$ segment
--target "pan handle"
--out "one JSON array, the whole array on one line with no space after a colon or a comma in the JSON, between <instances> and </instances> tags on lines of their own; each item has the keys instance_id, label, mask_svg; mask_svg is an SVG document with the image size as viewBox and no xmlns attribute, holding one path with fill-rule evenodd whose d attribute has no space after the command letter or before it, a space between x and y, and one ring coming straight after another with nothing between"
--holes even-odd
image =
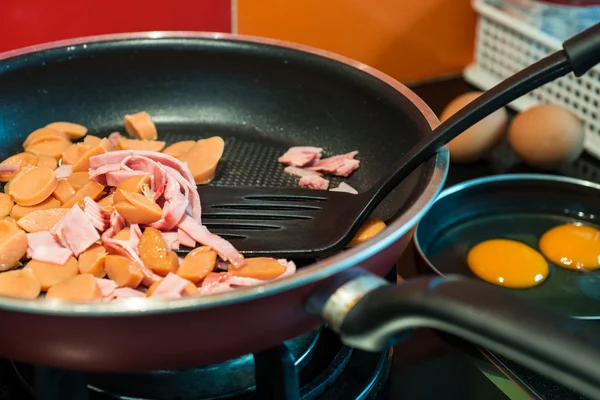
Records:
<instances>
[{"instance_id":1,"label":"pan handle","mask_svg":"<svg viewBox=\"0 0 600 400\"><path fill-rule=\"evenodd\" d=\"M411 329L419 327L428 327L449 333L491 350L552 378L559 382L591 397L600 399L600 325L595 321L585 321L562 316L549 309L523 300L514 295L485 283L462 277L422 277L408 280L398 285L391 285L381 278L361 269L354 269L343 277L338 277L336 282L330 281L310 298L307 304L307 310L323 319L338 333L345 344L366 351L381 351L396 342Z\"/></svg>"}]
</instances>

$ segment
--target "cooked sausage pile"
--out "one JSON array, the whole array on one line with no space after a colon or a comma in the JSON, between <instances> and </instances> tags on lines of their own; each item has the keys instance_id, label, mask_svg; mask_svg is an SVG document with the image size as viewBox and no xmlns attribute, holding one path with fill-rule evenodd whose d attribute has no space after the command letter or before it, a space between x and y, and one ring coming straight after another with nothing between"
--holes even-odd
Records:
<instances>
[{"instance_id":1,"label":"cooked sausage pile","mask_svg":"<svg viewBox=\"0 0 600 400\"><path fill-rule=\"evenodd\" d=\"M245 259L229 242L209 232L201 223L201 207L196 185L210 183L224 149L224 141L219 137L176 143L166 148L166 143L159 140L156 128L148 113L143 112L125 116L125 131L132 137L128 138L116 132L105 138L87 135L87 128L73 123L57 122L32 132L23 143L24 151L0 162L0 181L6 182L4 193L0 193L0 295L29 299L33 299L45 293L45 298L76 302L110 301L133 297L176 299L186 296L211 294L232 290L237 287L259 285L294 274L296 268L293 262L268 258ZM194 248L185 258L179 258L174 251L182 246Z\"/></svg>"}]
</instances>

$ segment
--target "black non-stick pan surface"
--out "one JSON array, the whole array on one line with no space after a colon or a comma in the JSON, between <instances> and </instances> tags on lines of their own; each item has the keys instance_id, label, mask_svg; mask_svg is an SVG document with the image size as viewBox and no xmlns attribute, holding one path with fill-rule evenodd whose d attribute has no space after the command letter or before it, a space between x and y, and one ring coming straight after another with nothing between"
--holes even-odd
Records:
<instances>
[{"instance_id":1,"label":"black non-stick pan surface","mask_svg":"<svg viewBox=\"0 0 600 400\"><path fill-rule=\"evenodd\" d=\"M292 145L322 146L328 155L358 150L361 167L346 182L359 190L366 189L415 142L427 123L414 105L390 87L375 78L351 79L354 74L366 75L354 68L291 49L223 40L216 47L214 41L195 38L171 38L103 42L74 47L70 53L60 49L43 52L45 68L39 68L37 54L24 55L5 64L0 61L0 159L22 151L22 142L30 132L53 121L73 121L89 127L91 134L104 136L114 131L123 132L124 114L147 111L157 124L160 139L169 143L218 135L225 139L225 152L216 174L215 185L296 186L298 178L285 173L276 158ZM379 208L376 214L386 220L396 215L428 173L421 168L400 186ZM367 94L375 91L383 96L377 99ZM332 179L331 185L336 187L340 180Z\"/></svg>"}]
</instances>

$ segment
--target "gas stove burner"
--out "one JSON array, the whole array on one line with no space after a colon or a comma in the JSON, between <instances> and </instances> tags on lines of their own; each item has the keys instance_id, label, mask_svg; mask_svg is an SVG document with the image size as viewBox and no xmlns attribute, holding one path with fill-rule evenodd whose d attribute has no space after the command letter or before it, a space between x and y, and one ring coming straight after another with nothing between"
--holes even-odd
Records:
<instances>
[{"instance_id":1,"label":"gas stove burner","mask_svg":"<svg viewBox=\"0 0 600 400\"><path fill-rule=\"evenodd\" d=\"M43 393L43 400L87 399L92 400L183 400L215 400L228 399L232 400L285 399L303 400L324 399L370 399L381 390L388 376L392 352L378 353L367 353L354 350L341 344L338 337L324 327L288 341L277 347L252 355L248 355L218 364L182 370L118 374L102 373L87 374L59 371L17 363L11 363L15 373L30 393ZM13 399L24 399L20 396Z\"/></svg>"}]
</instances>

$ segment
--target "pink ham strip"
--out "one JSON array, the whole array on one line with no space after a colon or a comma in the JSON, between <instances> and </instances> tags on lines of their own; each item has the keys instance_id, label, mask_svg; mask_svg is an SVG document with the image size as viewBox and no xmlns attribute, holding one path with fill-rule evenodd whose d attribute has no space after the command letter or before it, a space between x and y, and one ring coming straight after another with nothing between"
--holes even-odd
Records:
<instances>
[{"instance_id":1,"label":"pink ham strip","mask_svg":"<svg viewBox=\"0 0 600 400\"><path fill-rule=\"evenodd\" d=\"M47 262L62 265L66 263L67 261L73 254L71 250L60 245L49 231L39 231L41 232L30 233L26 234L28 242L27 255L26 253L27 258L43 262Z\"/></svg>"},{"instance_id":2,"label":"pink ham strip","mask_svg":"<svg viewBox=\"0 0 600 400\"><path fill-rule=\"evenodd\" d=\"M118 186L121 182L133 176L146 175L151 175L144 171L138 171L120 170L117 171L112 171L105 174L106 181L106 185L114 187Z\"/></svg>"},{"instance_id":3,"label":"pink ham strip","mask_svg":"<svg viewBox=\"0 0 600 400\"><path fill-rule=\"evenodd\" d=\"M90 179L94 179L95 180L99 177L111 172L119 171L121 168L120 164L106 164L92 170L91 168L89 171L89 175Z\"/></svg>"},{"instance_id":4,"label":"pink ham strip","mask_svg":"<svg viewBox=\"0 0 600 400\"><path fill-rule=\"evenodd\" d=\"M128 287L124 287L122 288L117 288L113 293L115 299L122 299L129 298L144 297L146 296L144 292L134 289Z\"/></svg>"},{"instance_id":5,"label":"pink ham strip","mask_svg":"<svg viewBox=\"0 0 600 400\"><path fill-rule=\"evenodd\" d=\"M174 169L169 167L165 167L169 176L175 179L179 184L183 190L184 195L188 200L188 211L194 220L201 224L201 205L199 196L197 190L197 188L194 181L188 181Z\"/></svg>"},{"instance_id":6,"label":"pink ham strip","mask_svg":"<svg viewBox=\"0 0 600 400\"><path fill-rule=\"evenodd\" d=\"M223 259L229 262L238 268L245 265L244 257L235 249L231 243L215 234L210 233L206 227L196 222L190 216L185 215L177 226L196 241L202 244L210 247Z\"/></svg>"},{"instance_id":7,"label":"pink ham strip","mask_svg":"<svg viewBox=\"0 0 600 400\"><path fill-rule=\"evenodd\" d=\"M89 219L92 224L98 231L103 232L110 226L110 220L111 214L97 203L93 199L89 197L84 197L84 212Z\"/></svg>"},{"instance_id":8,"label":"pink ham strip","mask_svg":"<svg viewBox=\"0 0 600 400\"><path fill-rule=\"evenodd\" d=\"M161 232L161 234L168 248L172 250L178 250L179 248L179 242L178 233L176 232Z\"/></svg>"},{"instance_id":9,"label":"pink ham strip","mask_svg":"<svg viewBox=\"0 0 600 400\"><path fill-rule=\"evenodd\" d=\"M358 191L349 185L344 182L341 182L339 186L336 188L330 189L330 191L343 192L345 192L353 194L358 194Z\"/></svg>"},{"instance_id":10,"label":"pink ham strip","mask_svg":"<svg viewBox=\"0 0 600 400\"><path fill-rule=\"evenodd\" d=\"M299 181L299 186L317 190L327 190L329 185L329 181L328 180L318 176L303 176Z\"/></svg>"},{"instance_id":11,"label":"pink ham strip","mask_svg":"<svg viewBox=\"0 0 600 400\"><path fill-rule=\"evenodd\" d=\"M72 165L59 165L54 171L54 173L57 179L65 179L69 177L71 175L72 171Z\"/></svg>"},{"instance_id":12,"label":"pink ham strip","mask_svg":"<svg viewBox=\"0 0 600 400\"><path fill-rule=\"evenodd\" d=\"M181 293L189 282L175 274L169 273L158 285L155 290L152 294L151 298L172 299L177 299L182 297Z\"/></svg>"},{"instance_id":13,"label":"pink ham strip","mask_svg":"<svg viewBox=\"0 0 600 400\"><path fill-rule=\"evenodd\" d=\"M318 172L314 171L307 170L307 169L290 166L284 168L284 172L301 177L310 176L322 176L322 174Z\"/></svg>"},{"instance_id":14,"label":"pink ham strip","mask_svg":"<svg viewBox=\"0 0 600 400\"><path fill-rule=\"evenodd\" d=\"M178 237L178 241L181 246L184 246L192 248L196 246L196 241L192 238L184 231L178 228L177 233Z\"/></svg>"},{"instance_id":15,"label":"pink ham strip","mask_svg":"<svg viewBox=\"0 0 600 400\"><path fill-rule=\"evenodd\" d=\"M357 150L352 152L323 159L317 161L307 168L312 171L317 171L339 176L347 177L358 168L360 161L353 158L358 154Z\"/></svg>"},{"instance_id":16,"label":"pink ham strip","mask_svg":"<svg viewBox=\"0 0 600 400\"><path fill-rule=\"evenodd\" d=\"M323 149L315 147L307 146L296 146L289 149L281 156L278 159L279 162L288 165L298 167L302 167L307 165L319 159L320 159Z\"/></svg>"},{"instance_id":17,"label":"pink ham strip","mask_svg":"<svg viewBox=\"0 0 600 400\"><path fill-rule=\"evenodd\" d=\"M16 164L0 164L0 174L5 175L11 174L17 172L20 168L20 166Z\"/></svg>"},{"instance_id":18,"label":"pink ham strip","mask_svg":"<svg viewBox=\"0 0 600 400\"><path fill-rule=\"evenodd\" d=\"M118 287L117 283L112 280L108 279L105 279L95 278L96 282L98 285L100 289L102 295L104 299L112 299L114 296L114 292Z\"/></svg>"},{"instance_id":19,"label":"pink ham strip","mask_svg":"<svg viewBox=\"0 0 600 400\"><path fill-rule=\"evenodd\" d=\"M117 148L118 142L119 139L123 137L122 136L119 132L112 132L108 137L108 139L113 147L116 148Z\"/></svg>"},{"instance_id":20,"label":"pink ham strip","mask_svg":"<svg viewBox=\"0 0 600 400\"><path fill-rule=\"evenodd\" d=\"M93 244L101 238L95 227L90 220L78 205L74 205L67 213L50 231L61 243L65 243L71 250L76 258Z\"/></svg>"},{"instance_id":21,"label":"pink ham strip","mask_svg":"<svg viewBox=\"0 0 600 400\"><path fill-rule=\"evenodd\" d=\"M154 200L158 199L164 192L166 181L166 172L160 164L146 157L142 157L134 155L128 160L120 164L135 171L144 171L150 173L152 176L151 188L155 193Z\"/></svg>"},{"instance_id":22,"label":"pink ham strip","mask_svg":"<svg viewBox=\"0 0 600 400\"><path fill-rule=\"evenodd\" d=\"M170 230L174 228L181 219L185 213L188 205L188 199L180 192L180 187L175 178L168 172L166 186L164 193L165 202L163 206L163 215L161 219L151 224L152 227L161 230Z\"/></svg>"}]
</instances>

